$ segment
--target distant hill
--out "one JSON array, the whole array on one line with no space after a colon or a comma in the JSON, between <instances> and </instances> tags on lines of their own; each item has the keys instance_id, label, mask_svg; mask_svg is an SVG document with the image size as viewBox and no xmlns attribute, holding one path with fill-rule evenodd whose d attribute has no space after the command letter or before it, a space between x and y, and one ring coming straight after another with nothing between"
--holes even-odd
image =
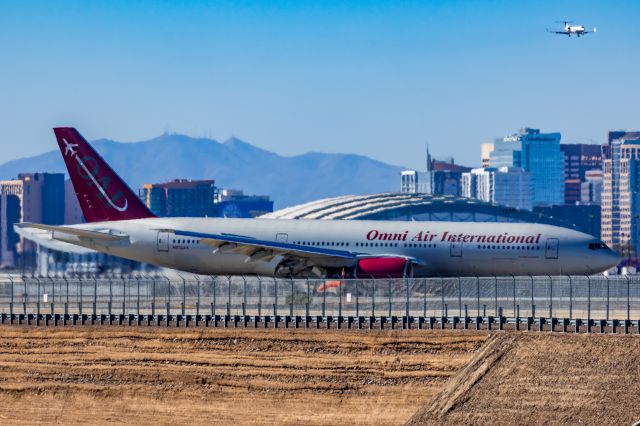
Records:
<instances>
[{"instance_id":1,"label":"distant hill","mask_svg":"<svg viewBox=\"0 0 640 426\"><path fill-rule=\"evenodd\" d=\"M136 191L145 183L155 183L177 178L196 179L216 179L216 185L222 188L242 189L248 194L271 195L277 209L322 198L350 194L367 194L381 192L396 191L399 186L399 167L383 163L361 155L312 153L291 157L285 157L259 148L235 138L220 143L214 140L171 134L165 134L151 140L133 143L124 143L103 139L91 143L95 148L126 181ZM21 172L66 172L60 153L57 149L37 156L11 161L0 165L0 179L14 178Z\"/></svg>"}]
</instances>

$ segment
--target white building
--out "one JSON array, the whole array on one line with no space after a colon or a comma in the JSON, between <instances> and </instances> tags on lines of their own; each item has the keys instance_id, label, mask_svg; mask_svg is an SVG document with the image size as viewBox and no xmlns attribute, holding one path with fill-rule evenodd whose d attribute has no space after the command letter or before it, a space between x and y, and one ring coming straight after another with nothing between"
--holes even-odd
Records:
<instances>
[{"instance_id":1,"label":"white building","mask_svg":"<svg viewBox=\"0 0 640 426\"><path fill-rule=\"evenodd\" d=\"M498 168L491 167L487 168L477 168L468 173L464 173L462 177L462 195L468 198L472 198L516 208L530 210L533 203L533 194L530 174L517 167L502 167Z\"/></svg>"},{"instance_id":2,"label":"white building","mask_svg":"<svg viewBox=\"0 0 640 426\"><path fill-rule=\"evenodd\" d=\"M407 193L414 194L423 193L430 194L431 192L430 182L429 175L430 171L425 173L414 170L402 170L401 173L401 193Z\"/></svg>"}]
</instances>

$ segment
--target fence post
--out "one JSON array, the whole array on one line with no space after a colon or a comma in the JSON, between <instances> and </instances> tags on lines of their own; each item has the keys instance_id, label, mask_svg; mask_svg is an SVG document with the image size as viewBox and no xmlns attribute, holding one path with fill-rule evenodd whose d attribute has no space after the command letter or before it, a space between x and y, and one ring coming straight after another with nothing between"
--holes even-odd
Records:
<instances>
[{"instance_id":1,"label":"fence post","mask_svg":"<svg viewBox=\"0 0 640 426\"><path fill-rule=\"evenodd\" d=\"M323 297L322 307L321 314L322 312L322 317L325 317L326 315L326 280L322 286L323 288L324 289L322 293Z\"/></svg>"},{"instance_id":2,"label":"fence post","mask_svg":"<svg viewBox=\"0 0 640 426\"><path fill-rule=\"evenodd\" d=\"M480 277L476 276L477 303L477 315L479 318L480 314Z\"/></svg>"},{"instance_id":3,"label":"fence post","mask_svg":"<svg viewBox=\"0 0 640 426\"><path fill-rule=\"evenodd\" d=\"M10 322L13 323L13 318L14 298L14 282L11 276L9 274L9 278L11 285L11 290L10 309L10 313L11 319L10 317Z\"/></svg>"},{"instance_id":4,"label":"fence post","mask_svg":"<svg viewBox=\"0 0 640 426\"><path fill-rule=\"evenodd\" d=\"M535 310L534 291L534 280L532 275L529 275L531 282L531 289L530 287L531 293L531 317L535 317Z\"/></svg>"},{"instance_id":5,"label":"fence post","mask_svg":"<svg viewBox=\"0 0 640 426\"><path fill-rule=\"evenodd\" d=\"M259 297L258 306L258 314L259 318L261 316L262 308L262 289L261 280L259 276L257 277L258 283L258 293Z\"/></svg>"},{"instance_id":6,"label":"fence post","mask_svg":"<svg viewBox=\"0 0 640 426\"><path fill-rule=\"evenodd\" d=\"M81 320L80 320L82 323L83 305L83 290L82 279L78 279L78 288L80 297L79 304L79 313Z\"/></svg>"},{"instance_id":7,"label":"fence post","mask_svg":"<svg viewBox=\"0 0 640 426\"><path fill-rule=\"evenodd\" d=\"M165 279L167 282L168 289L167 290L167 298L166 298L168 310L167 308L167 316L171 315L170 314L171 306L171 281L167 276L163 275ZM167 318L167 322L168 324L168 320Z\"/></svg>"},{"instance_id":8,"label":"fence post","mask_svg":"<svg viewBox=\"0 0 640 426\"><path fill-rule=\"evenodd\" d=\"M126 313L126 281L124 276L121 277L123 284L123 292L122 311L122 312L123 317Z\"/></svg>"},{"instance_id":9,"label":"fence post","mask_svg":"<svg viewBox=\"0 0 640 426\"><path fill-rule=\"evenodd\" d=\"M514 316L518 316L520 315L516 315L516 280L515 275L512 275L513 281L513 312Z\"/></svg>"},{"instance_id":10,"label":"fence post","mask_svg":"<svg viewBox=\"0 0 640 426\"><path fill-rule=\"evenodd\" d=\"M184 317L186 313L186 281L184 277L180 274L178 274L178 275L182 281L183 286L182 287L182 293L181 312L182 315L184 319Z\"/></svg>"},{"instance_id":11,"label":"fence post","mask_svg":"<svg viewBox=\"0 0 640 426\"><path fill-rule=\"evenodd\" d=\"M65 303L64 312L65 318L68 314L69 296L69 285L68 280L65 275L63 278L65 282L66 292Z\"/></svg>"},{"instance_id":12,"label":"fence post","mask_svg":"<svg viewBox=\"0 0 640 426\"><path fill-rule=\"evenodd\" d=\"M607 322L609 320L610 302L610 281L607 275L606 277L607 285L607 294L606 313L606 318Z\"/></svg>"},{"instance_id":13,"label":"fence post","mask_svg":"<svg viewBox=\"0 0 640 426\"><path fill-rule=\"evenodd\" d=\"M152 315L155 319L155 312L156 292L156 277L153 277L152 280L152 293L151 312Z\"/></svg>"},{"instance_id":14,"label":"fence post","mask_svg":"<svg viewBox=\"0 0 640 426\"><path fill-rule=\"evenodd\" d=\"M247 296L247 286L246 279L244 275L240 275L243 281L243 304L242 309L243 321L245 316L246 318Z\"/></svg>"},{"instance_id":15,"label":"fence post","mask_svg":"<svg viewBox=\"0 0 640 426\"><path fill-rule=\"evenodd\" d=\"M372 284L372 292L371 311L371 316L374 317L375 317L375 296L376 282L375 280L371 280Z\"/></svg>"},{"instance_id":16,"label":"fence post","mask_svg":"<svg viewBox=\"0 0 640 426\"><path fill-rule=\"evenodd\" d=\"M110 275L109 280L109 294L108 309L108 313L110 317L112 314L112 305L113 297L112 282L112 278Z\"/></svg>"},{"instance_id":17,"label":"fence post","mask_svg":"<svg viewBox=\"0 0 640 426\"><path fill-rule=\"evenodd\" d=\"M461 296L462 290L461 283L461 279L462 278L458 277L458 297L459 313L459 317L462 317L462 294Z\"/></svg>"},{"instance_id":18,"label":"fence post","mask_svg":"<svg viewBox=\"0 0 640 426\"><path fill-rule=\"evenodd\" d=\"M92 309L93 307L92 314L95 316L97 312L97 279L94 275L94 289L93 300L93 304Z\"/></svg>"},{"instance_id":19,"label":"fence post","mask_svg":"<svg viewBox=\"0 0 640 426\"><path fill-rule=\"evenodd\" d=\"M196 313L196 317L197 319L200 314L200 306L201 300L200 293L201 295L200 288L200 281L199 276L196 275L195 278L197 282L197 296Z\"/></svg>"},{"instance_id":20,"label":"fence post","mask_svg":"<svg viewBox=\"0 0 640 426\"><path fill-rule=\"evenodd\" d=\"M40 279L36 277L32 277L37 281L38 294L37 305L36 304L38 319L40 315L40 302L42 297L41 296L41 288Z\"/></svg>"},{"instance_id":21,"label":"fence post","mask_svg":"<svg viewBox=\"0 0 640 426\"><path fill-rule=\"evenodd\" d=\"M494 290L495 312L495 316L498 316L498 293L497 282L497 278L494 274Z\"/></svg>"},{"instance_id":22,"label":"fence post","mask_svg":"<svg viewBox=\"0 0 640 426\"><path fill-rule=\"evenodd\" d=\"M389 277L388 282L388 316L391 317L392 315L392 287L391 280Z\"/></svg>"},{"instance_id":23,"label":"fence post","mask_svg":"<svg viewBox=\"0 0 640 426\"><path fill-rule=\"evenodd\" d=\"M305 313L306 313L306 317L305 321L306 323L308 316L309 318L310 311L309 313L310 307L310 283L308 278L306 278L307 290L307 301Z\"/></svg>"},{"instance_id":24,"label":"fence post","mask_svg":"<svg viewBox=\"0 0 640 426\"><path fill-rule=\"evenodd\" d=\"M23 275L22 279L24 288L23 307L23 313L26 317L27 314L27 311L28 295L27 283Z\"/></svg>"},{"instance_id":25,"label":"fence post","mask_svg":"<svg viewBox=\"0 0 640 426\"><path fill-rule=\"evenodd\" d=\"M278 307L278 282L276 277L274 277L274 292L275 290L274 296L275 302L273 311L274 316L277 317ZM277 325L277 320L276 323Z\"/></svg>"},{"instance_id":26,"label":"fence post","mask_svg":"<svg viewBox=\"0 0 640 426\"><path fill-rule=\"evenodd\" d=\"M292 277L290 277L291 285L291 295L290 312L290 316L292 317L294 313L294 281Z\"/></svg>"},{"instance_id":27,"label":"fence post","mask_svg":"<svg viewBox=\"0 0 640 426\"><path fill-rule=\"evenodd\" d=\"M405 278L406 296L406 304L405 308L406 326L408 328L410 328L409 323L409 318L410 310L409 305L410 307L409 296L409 278Z\"/></svg>"},{"instance_id":28,"label":"fence post","mask_svg":"<svg viewBox=\"0 0 640 426\"><path fill-rule=\"evenodd\" d=\"M140 315L140 278L139 274L136 278L137 284L137 292L136 309L136 313L138 321L139 321Z\"/></svg>"},{"instance_id":29,"label":"fence post","mask_svg":"<svg viewBox=\"0 0 640 426\"><path fill-rule=\"evenodd\" d=\"M55 309L55 286L54 282L52 278L48 276L49 279L51 283L52 289L52 294L51 309L51 313L53 316Z\"/></svg>"},{"instance_id":30,"label":"fence post","mask_svg":"<svg viewBox=\"0 0 640 426\"><path fill-rule=\"evenodd\" d=\"M226 313L227 317L230 317L231 315L231 276L227 276L228 286L228 292L227 307L227 311Z\"/></svg>"},{"instance_id":31,"label":"fence post","mask_svg":"<svg viewBox=\"0 0 640 426\"><path fill-rule=\"evenodd\" d=\"M442 276L440 277L441 287L441 317L444 317L445 315L445 304L444 285L444 281Z\"/></svg>"},{"instance_id":32,"label":"fence post","mask_svg":"<svg viewBox=\"0 0 640 426\"><path fill-rule=\"evenodd\" d=\"M212 277L213 294L212 313L212 317L213 315L215 318L216 313L217 304L216 295L216 278L214 277ZM214 322L215 324L215 319L214 317Z\"/></svg>"},{"instance_id":33,"label":"fence post","mask_svg":"<svg viewBox=\"0 0 640 426\"><path fill-rule=\"evenodd\" d=\"M627 305L626 320L629 321L630 321L630 280L628 275L625 275L625 276L627 283Z\"/></svg>"},{"instance_id":34,"label":"fence post","mask_svg":"<svg viewBox=\"0 0 640 426\"><path fill-rule=\"evenodd\" d=\"M355 294L356 304L355 302L356 308L356 318L359 318L359 279L355 279Z\"/></svg>"},{"instance_id":35,"label":"fence post","mask_svg":"<svg viewBox=\"0 0 640 426\"><path fill-rule=\"evenodd\" d=\"M569 276L569 318L572 319L573 317L572 313L573 309L573 291L572 280L572 276Z\"/></svg>"},{"instance_id":36,"label":"fence post","mask_svg":"<svg viewBox=\"0 0 640 426\"><path fill-rule=\"evenodd\" d=\"M427 282L428 278L423 278L424 286L423 307L423 318L426 318L427 314Z\"/></svg>"},{"instance_id":37,"label":"fence post","mask_svg":"<svg viewBox=\"0 0 640 426\"><path fill-rule=\"evenodd\" d=\"M591 277L587 275L588 283L588 300L587 318L589 323L587 326L587 330L590 331L591 327L590 328L591 312Z\"/></svg>"},{"instance_id":38,"label":"fence post","mask_svg":"<svg viewBox=\"0 0 640 426\"><path fill-rule=\"evenodd\" d=\"M549 275L547 275L550 281L550 285L549 304L549 318L553 318L553 280L551 276Z\"/></svg>"}]
</instances>

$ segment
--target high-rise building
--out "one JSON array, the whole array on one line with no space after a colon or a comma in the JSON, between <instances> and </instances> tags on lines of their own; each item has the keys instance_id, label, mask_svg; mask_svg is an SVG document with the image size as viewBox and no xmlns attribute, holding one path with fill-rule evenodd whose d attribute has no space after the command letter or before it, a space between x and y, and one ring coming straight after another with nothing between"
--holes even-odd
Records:
<instances>
[{"instance_id":1,"label":"high-rise building","mask_svg":"<svg viewBox=\"0 0 640 426\"><path fill-rule=\"evenodd\" d=\"M640 219L640 132L609 132L609 141L604 150L603 171L603 189L601 199L601 236L604 242L616 248L627 257L636 257L640 233L639 225Z\"/></svg>"},{"instance_id":2,"label":"high-rise building","mask_svg":"<svg viewBox=\"0 0 640 426\"><path fill-rule=\"evenodd\" d=\"M491 166L496 168L505 167L521 167L521 143L519 133L502 138L496 138L493 145L494 147L493 151L489 154L489 162Z\"/></svg>"},{"instance_id":3,"label":"high-rise building","mask_svg":"<svg viewBox=\"0 0 640 426\"><path fill-rule=\"evenodd\" d=\"M530 178L530 174L520 168L514 167L502 167L498 168L491 167L474 169L469 172L463 173L462 178L462 195L469 198L476 198L485 201L516 208L528 210L532 208L532 191Z\"/></svg>"},{"instance_id":4,"label":"high-rise building","mask_svg":"<svg viewBox=\"0 0 640 426\"><path fill-rule=\"evenodd\" d=\"M494 150L490 155L490 163L492 167L521 167L524 171L529 172L533 190L533 206L555 205L564 204L564 159L560 147L560 133L540 133L540 129L524 128L517 133L494 141Z\"/></svg>"},{"instance_id":5,"label":"high-rise building","mask_svg":"<svg viewBox=\"0 0 640 426\"><path fill-rule=\"evenodd\" d=\"M561 133L540 133L539 129L524 128L519 135L522 146L521 155L521 165L524 170L530 173L533 187L533 206L541 206L559 205L564 203L564 157L560 149Z\"/></svg>"},{"instance_id":6,"label":"high-rise building","mask_svg":"<svg viewBox=\"0 0 640 426\"><path fill-rule=\"evenodd\" d=\"M6 266L16 263L16 255L24 256L35 251L35 245L20 239L13 229L13 224L20 222L30 222L54 225L64 224L64 173L22 173L14 180L0 181L0 192L4 206L0 206L0 226L4 236L0 242L0 257L4 254L2 264ZM10 253L14 253L10 260Z\"/></svg>"},{"instance_id":7,"label":"high-rise building","mask_svg":"<svg viewBox=\"0 0 640 426\"><path fill-rule=\"evenodd\" d=\"M219 216L230 218L248 218L257 217L267 213L273 212L273 202L268 196L252 195L245 195L242 190L223 189L219 193L217 201Z\"/></svg>"},{"instance_id":8,"label":"high-rise building","mask_svg":"<svg viewBox=\"0 0 640 426\"><path fill-rule=\"evenodd\" d=\"M427 148L426 172L421 172L414 170L405 170L401 172L401 192L408 193L421 193L437 195L449 195L458 196L462 195L462 188L461 184L462 174L471 170L471 168L455 164L454 158L447 158L443 160L439 160L432 158Z\"/></svg>"},{"instance_id":9,"label":"high-rise building","mask_svg":"<svg viewBox=\"0 0 640 426\"><path fill-rule=\"evenodd\" d=\"M471 171L470 167L463 166L455 164L454 159L450 157L447 161L431 160L430 168L427 172L430 183L431 194L436 195L445 195L460 196L462 193L462 174Z\"/></svg>"},{"instance_id":10,"label":"high-rise building","mask_svg":"<svg viewBox=\"0 0 640 426\"><path fill-rule=\"evenodd\" d=\"M561 144L560 148L564 156L564 179L565 185L564 204L575 204L581 201L581 197L582 185L585 181L585 175L588 170L600 170L602 167L602 150L600 145L586 144Z\"/></svg>"},{"instance_id":11,"label":"high-rise building","mask_svg":"<svg viewBox=\"0 0 640 426\"><path fill-rule=\"evenodd\" d=\"M19 173L18 180L22 182L22 189L21 206L22 212L21 217L21 221L26 222L32 222L53 225L59 225L64 223L64 210L65 206L64 199L65 188L64 179L64 174L60 173Z\"/></svg>"},{"instance_id":12,"label":"high-rise building","mask_svg":"<svg viewBox=\"0 0 640 426\"><path fill-rule=\"evenodd\" d=\"M491 154L494 150L494 143L484 143L482 144L481 145L481 154L482 168L486 168L491 166L491 162L490 160Z\"/></svg>"},{"instance_id":13,"label":"high-rise building","mask_svg":"<svg viewBox=\"0 0 640 426\"><path fill-rule=\"evenodd\" d=\"M585 180L581 184L580 204L591 205L601 205L601 196L603 188L603 172L600 168L595 170L589 170L585 172Z\"/></svg>"},{"instance_id":14,"label":"high-rise building","mask_svg":"<svg viewBox=\"0 0 640 426\"><path fill-rule=\"evenodd\" d=\"M217 195L217 190L214 180L195 180L177 179L169 182L143 185L142 199L145 204L155 215L163 217L196 217L217 216L217 207L215 203Z\"/></svg>"},{"instance_id":15,"label":"high-rise building","mask_svg":"<svg viewBox=\"0 0 640 426\"><path fill-rule=\"evenodd\" d=\"M19 237L13 228L13 224L20 221L20 199L18 195L12 194L0 183L0 266L5 267L9 267L15 265L19 241Z\"/></svg>"}]
</instances>

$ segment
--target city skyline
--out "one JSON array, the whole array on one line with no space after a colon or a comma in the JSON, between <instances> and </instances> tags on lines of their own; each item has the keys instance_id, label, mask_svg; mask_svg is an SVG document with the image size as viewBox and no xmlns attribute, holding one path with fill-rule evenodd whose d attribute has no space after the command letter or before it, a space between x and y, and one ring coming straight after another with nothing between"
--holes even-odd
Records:
<instances>
[{"instance_id":1,"label":"city skyline","mask_svg":"<svg viewBox=\"0 0 640 426\"><path fill-rule=\"evenodd\" d=\"M64 2L65 8L45 2L6 4L0 19L0 43L7 63L0 72L3 161L37 154L54 148L51 126L77 125L90 139L143 140L168 131L223 140L234 135L265 149L289 156L311 151L355 153L405 167L421 169L424 146L428 143L434 157L453 156L459 164L478 165L480 144L527 126L562 134L564 143L605 143L608 130L638 128L632 106L640 93L633 71L639 60L634 54L637 38L632 27L624 23L640 11L638 2L618 2L614 8L595 2L437 2L396 4L391 2L346 3L276 2L229 2L185 4L171 1L160 4L142 1L133 5L123 2L94 3ZM565 17L598 28L598 33L580 40L557 37L544 31Z\"/></svg>"}]
</instances>

